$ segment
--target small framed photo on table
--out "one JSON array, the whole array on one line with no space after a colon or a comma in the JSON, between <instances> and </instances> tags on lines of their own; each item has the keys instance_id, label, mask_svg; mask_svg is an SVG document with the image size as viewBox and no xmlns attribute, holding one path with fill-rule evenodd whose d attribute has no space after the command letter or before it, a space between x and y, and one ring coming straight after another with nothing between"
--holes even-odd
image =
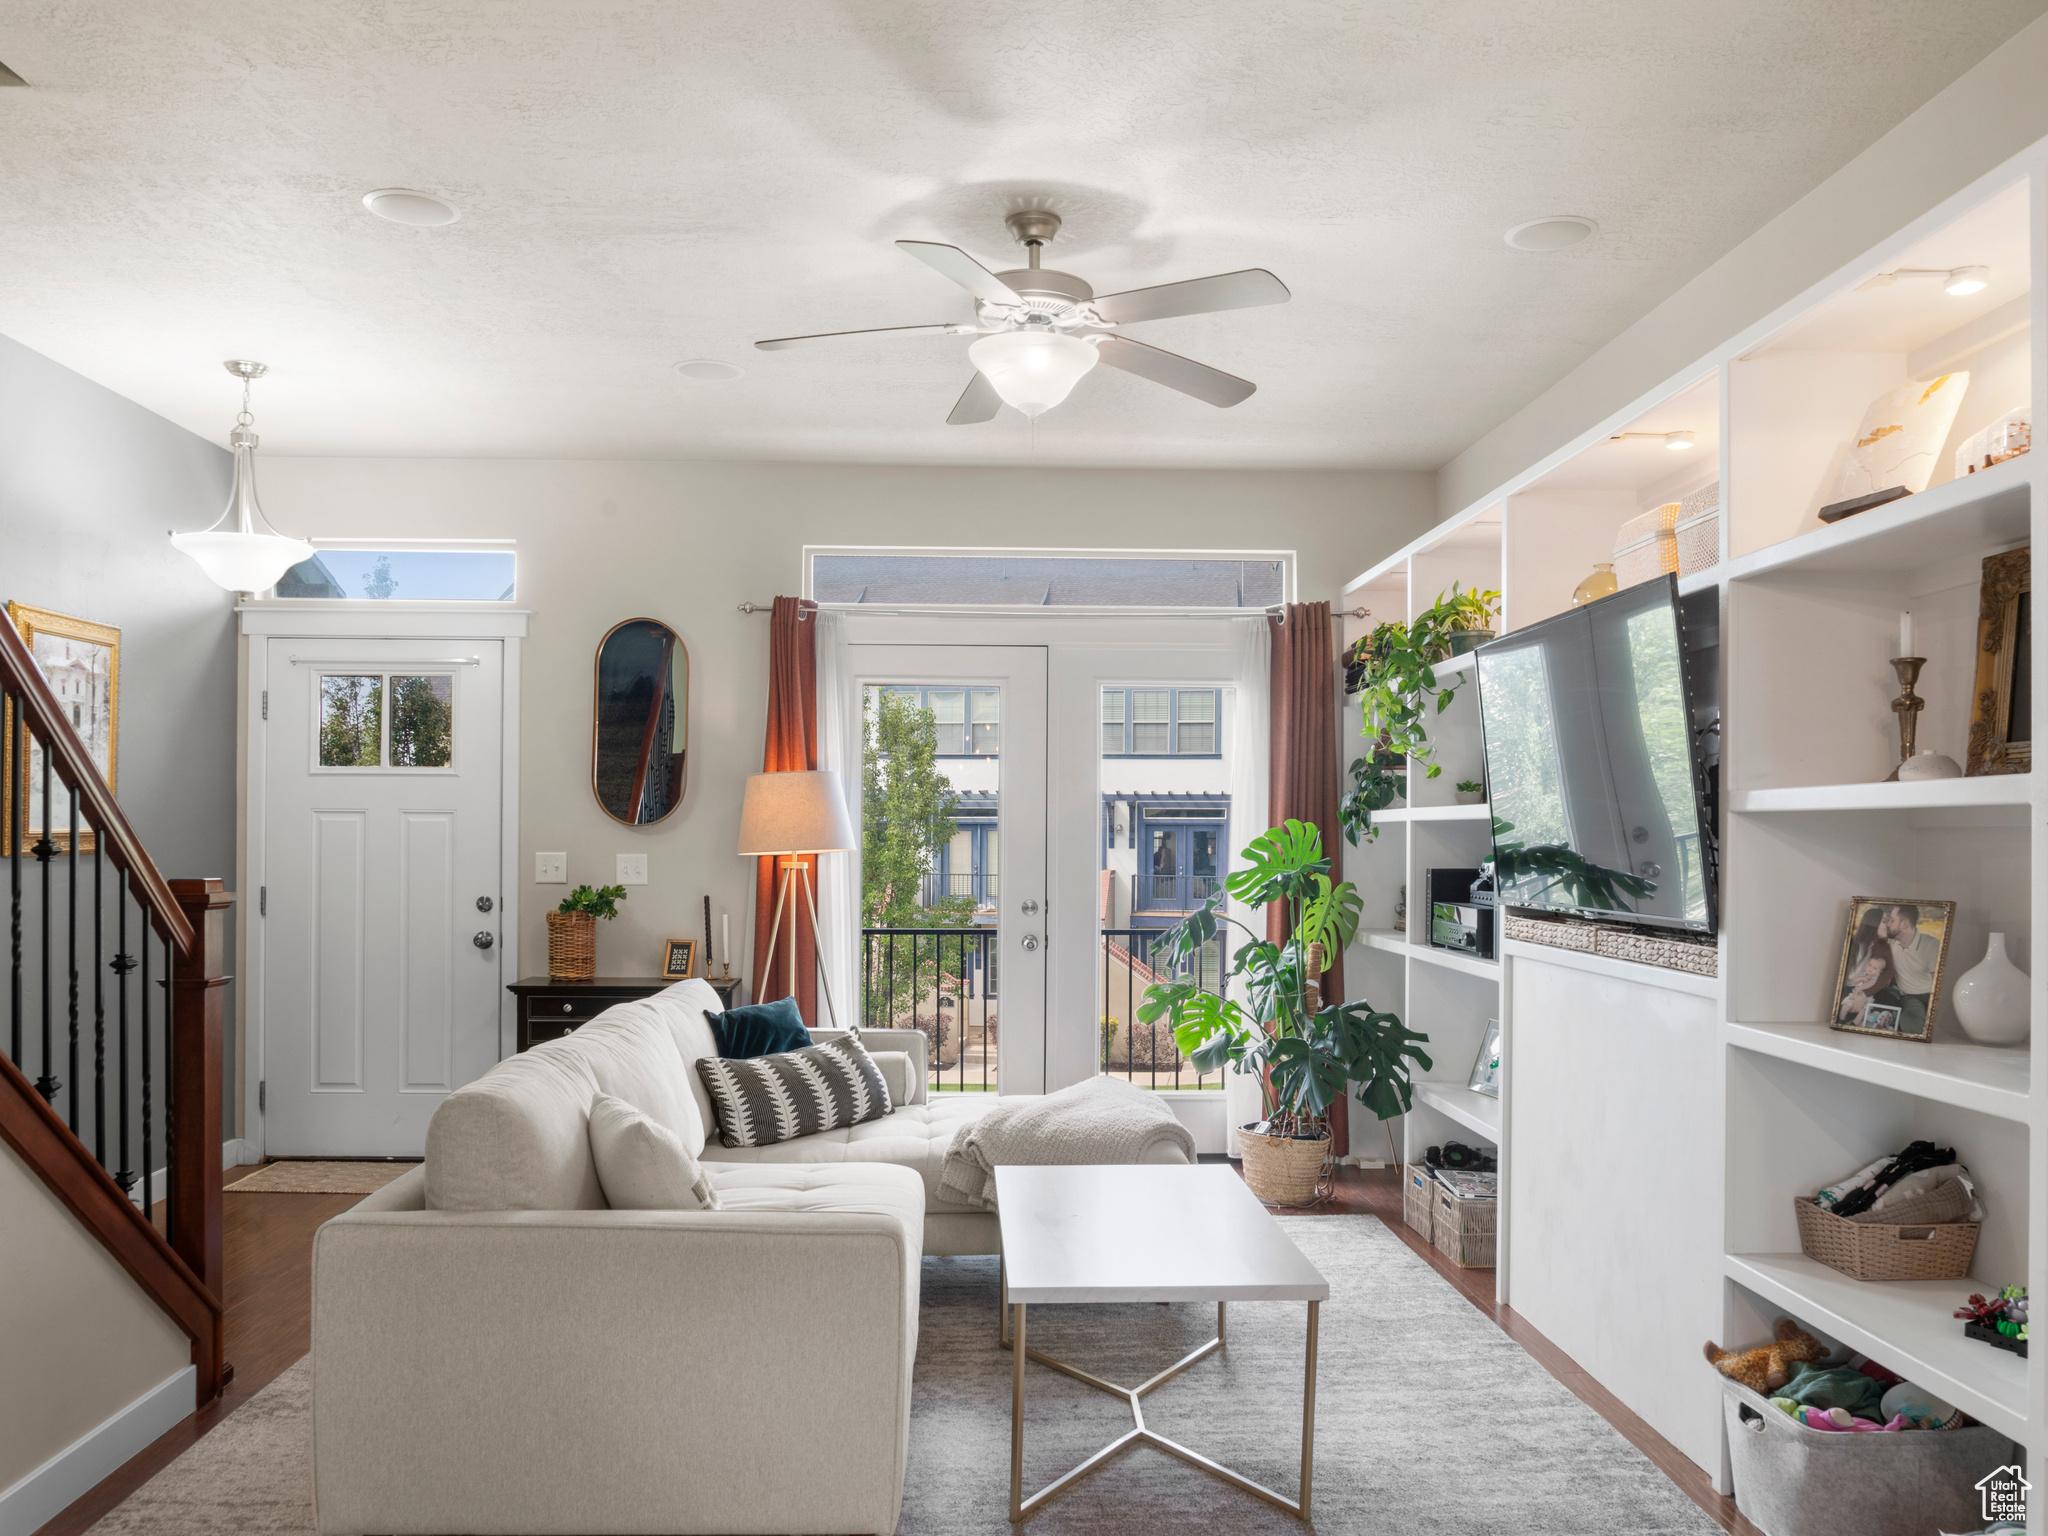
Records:
<instances>
[{"instance_id":1,"label":"small framed photo on table","mask_svg":"<svg viewBox=\"0 0 2048 1536\"><path fill-rule=\"evenodd\" d=\"M1850 904L1847 929L1831 1003L1830 1026L1838 1030L1931 1041L1941 1001L1941 990L1956 904L1945 900L1855 897Z\"/></svg>"},{"instance_id":2,"label":"small framed photo on table","mask_svg":"<svg viewBox=\"0 0 2048 1536\"><path fill-rule=\"evenodd\" d=\"M699 941L694 939L670 939L666 945L664 966L662 974L665 979L687 979L697 974L697 956Z\"/></svg>"}]
</instances>

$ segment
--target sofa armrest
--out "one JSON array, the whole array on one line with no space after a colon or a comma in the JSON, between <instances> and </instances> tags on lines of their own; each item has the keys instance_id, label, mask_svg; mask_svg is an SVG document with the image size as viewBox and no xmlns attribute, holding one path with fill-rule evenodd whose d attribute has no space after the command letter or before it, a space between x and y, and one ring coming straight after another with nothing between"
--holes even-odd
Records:
<instances>
[{"instance_id":1,"label":"sofa armrest","mask_svg":"<svg viewBox=\"0 0 2048 1536\"><path fill-rule=\"evenodd\" d=\"M899 1516L917 1325L919 1243L898 1218L882 1212L433 1211L352 1211L322 1226L314 1241L312 1317L314 1486L321 1533L516 1530L539 1533L601 1530L889 1532ZM829 1434L792 1435L797 1425L830 1426Z\"/></svg>"},{"instance_id":2,"label":"sofa armrest","mask_svg":"<svg viewBox=\"0 0 2048 1536\"><path fill-rule=\"evenodd\" d=\"M914 1029L862 1028L859 1033L862 1044L871 1054L882 1052L902 1052L910 1057L914 1090L908 1097L895 1101L900 1103L921 1104L926 1102L929 1077L928 1042L924 1032ZM850 1031L830 1029L814 1029L809 1032L814 1042L822 1042L845 1037Z\"/></svg>"}]
</instances>

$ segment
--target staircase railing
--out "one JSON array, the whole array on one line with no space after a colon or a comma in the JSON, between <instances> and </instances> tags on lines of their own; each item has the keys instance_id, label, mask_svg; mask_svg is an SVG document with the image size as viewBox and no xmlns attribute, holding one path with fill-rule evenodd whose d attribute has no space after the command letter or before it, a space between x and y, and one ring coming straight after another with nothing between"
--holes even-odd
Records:
<instances>
[{"instance_id":1,"label":"staircase railing","mask_svg":"<svg viewBox=\"0 0 2048 1536\"><path fill-rule=\"evenodd\" d=\"M0 1055L0 1135L192 1341L200 1403L212 1400L222 1386L222 1017L225 914L233 901L218 878L166 881L136 836L13 625L0 623L0 857L5 859L9 921L4 1055Z\"/></svg>"}]
</instances>

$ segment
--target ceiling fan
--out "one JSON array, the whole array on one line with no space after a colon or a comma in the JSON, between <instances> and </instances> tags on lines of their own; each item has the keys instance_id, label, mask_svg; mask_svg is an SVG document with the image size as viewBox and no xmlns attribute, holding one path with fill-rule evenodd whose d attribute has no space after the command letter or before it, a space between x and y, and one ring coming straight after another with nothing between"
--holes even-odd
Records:
<instances>
[{"instance_id":1,"label":"ceiling fan","mask_svg":"<svg viewBox=\"0 0 2048 1536\"><path fill-rule=\"evenodd\" d=\"M1100 361L1220 407L1234 406L1256 391L1251 382L1125 336L1120 329L1130 323L1286 302L1290 291L1270 271L1251 269L1100 296L1078 276L1041 267L1041 251L1062 226L1058 215L1044 210L1009 214L1005 222L1013 237L1028 249L1028 267L993 273L957 246L904 239L895 243L968 291L976 301L976 322L926 324L776 338L754 343L762 351L866 336L936 334L977 336L967 352L977 371L946 420L955 425L987 422L1005 402L1032 418L1063 401L1076 382Z\"/></svg>"}]
</instances>

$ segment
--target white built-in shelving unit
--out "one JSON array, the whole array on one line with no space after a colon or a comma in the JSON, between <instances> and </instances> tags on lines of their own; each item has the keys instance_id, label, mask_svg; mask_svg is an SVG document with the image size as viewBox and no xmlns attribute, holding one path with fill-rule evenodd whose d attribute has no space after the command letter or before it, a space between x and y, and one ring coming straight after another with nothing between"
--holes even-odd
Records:
<instances>
[{"instance_id":1,"label":"white built-in shelving unit","mask_svg":"<svg viewBox=\"0 0 2048 1536\"><path fill-rule=\"evenodd\" d=\"M1366 928L1347 958L1350 987L1429 1034L1433 1058L1402 1131L1404 1157L1450 1136L1497 1145L1504 1166L1500 1296L1726 1486L1718 1387L1699 1344L1759 1340L1782 1314L1873 1357L2025 1443L2037 1466L2048 1447L2048 1368L1965 1339L1951 1312L1971 1292L2019 1282L2048 1295L2048 856L2043 795L2032 774L1892 784L1897 619L1910 608L1923 671L1920 744L1966 760L1982 560L2037 540L2048 457L2037 453L1956 478L1952 450L2006 411L2048 396L2048 143L2043 143L1378 565L1345 588L1347 642L1387 619L1408 620L1456 583L1501 590L1507 632L1560 613L1627 518L1718 481L1722 508L1719 562L1681 576L1681 594L1713 593L1700 634L1717 656L1722 702L1720 974L1715 979L1509 941L1490 962L1430 948L1424 870L1478 864L1491 852L1487 807L1458 805L1455 782L1482 776L1476 686L1433 723L1442 775L1413 779L1369 846L1345 850L1345 874L1363 888ZM1948 981L1979 961L1994 930L2034 978L2032 1043L1993 1049L1967 1040L1947 1005L1932 1044L1838 1033L1824 1023L1850 899L1860 895L1955 899ZM1955 1147L1977 1176L1988 1214L1968 1280L1860 1284L1801 1255L1792 1201L1921 1135ZM1816 517L1867 405L1897 383L1968 370L1971 383L1928 490L1831 526ZM1505 1023L1505 1093L1490 1100L1465 1086L1487 1019ZM1936 281L1867 285L1880 272L1988 265L1988 289L1954 298ZM1691 453L1616 433L1694 432Z\"/></svg>"}]
</instances>

